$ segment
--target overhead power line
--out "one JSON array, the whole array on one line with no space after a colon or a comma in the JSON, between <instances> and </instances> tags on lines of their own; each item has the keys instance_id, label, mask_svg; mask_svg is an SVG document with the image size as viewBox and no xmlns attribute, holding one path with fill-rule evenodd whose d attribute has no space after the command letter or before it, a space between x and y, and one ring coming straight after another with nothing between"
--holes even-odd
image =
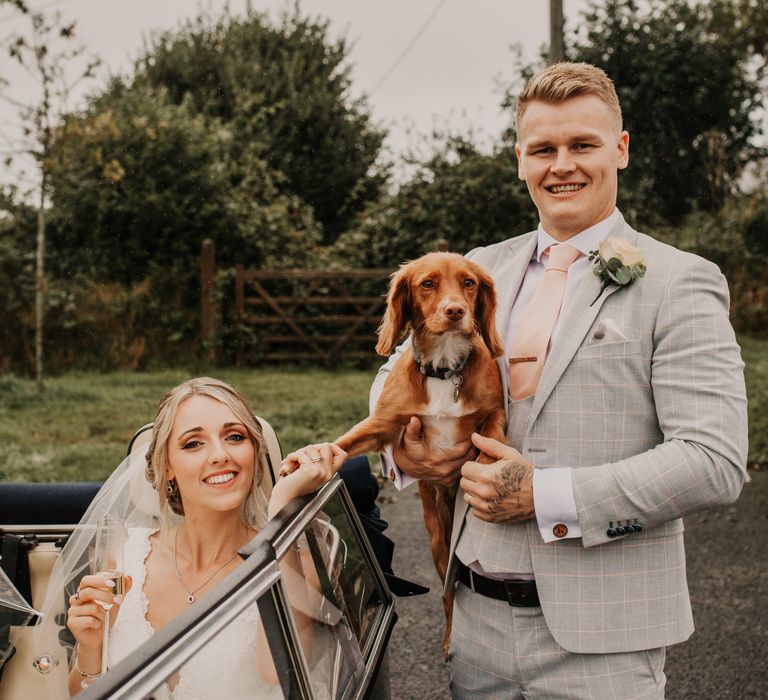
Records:
<instances>
[{"instance_id":1,"label":"overhead power line","mask_svg":"<svg viewBox=\"0 0 768 700\"><path fill-rule=\"evenodd\" d=\"M389 68L371 90L370 94L375 93L395 71L399 65L405 58L423 35L439 12L447 0L439 0L429 15L410 41L401 52Z\"/></svg>"}]
</instances>

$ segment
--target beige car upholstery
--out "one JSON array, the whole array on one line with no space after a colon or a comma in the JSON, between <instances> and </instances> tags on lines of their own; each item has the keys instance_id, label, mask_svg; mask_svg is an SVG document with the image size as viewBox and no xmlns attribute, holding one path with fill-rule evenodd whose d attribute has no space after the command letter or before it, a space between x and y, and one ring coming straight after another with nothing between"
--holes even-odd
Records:
<instances>
[{"instance_id":1,"label":"beige car upholstery","mask_svg":"<svg viewBox=\"0 0 768 700\"><path fill-rule=\"evenodd\" d=\"M52 660L46 673L41 672L36 664L41 656L41 651L34 648L33 637L34 627L26 627L15 631L16 654L5 665L0 686L0 700L54 700L68 698L67 687L68 666L65 648L60 645L58 639L51 639L45 650ZM53 541L42 541L28 553L33 608L40 609L46 596L48 578L60 551ZM255 416L261 426L266 446L269 473L264 475L261 486L268 500L282 460L281 449L276 435L270 424L262 418ZM130 444L130 454L139 456L141 448L148 446L152 438L152 424L147 424L136 432ZM55 539L72 531L75 523L62 523L61 526L40 528L36 529L34 525L24 526L23 533L46 532L49 539ZM56 693L61 688L61 695Z\"/></svg>"}]
</instances>

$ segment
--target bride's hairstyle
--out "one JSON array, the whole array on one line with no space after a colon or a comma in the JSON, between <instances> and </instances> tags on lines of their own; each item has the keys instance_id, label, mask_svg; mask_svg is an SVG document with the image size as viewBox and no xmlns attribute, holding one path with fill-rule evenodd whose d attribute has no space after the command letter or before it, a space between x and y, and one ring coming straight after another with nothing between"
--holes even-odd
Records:
<instances>
[{"instance_id":1,"label":"bride's hairstyle","mask_svg":"<svg viewBox=\"0 0 768 700\"><path fill-rule=\"evenodd\" d=\"M168 465L168 444L178 409L184 401L193 396L205 396L225 404L245 427L254 445L255 462L250 494L243 504L241 516L248 525L259 528L266 520L266 504L260 486L266 470L265 446L261 428L252 413L244 396L236 389L223 381L208 377L200 377L187 380L166 393L159 403L153 426L153 436L146 455L146 478L158 493L164 524L168 525L168 508L178 515L184 515L184 507L178 487L166 480L166 469Z\"/></svg>"}]
</instances>

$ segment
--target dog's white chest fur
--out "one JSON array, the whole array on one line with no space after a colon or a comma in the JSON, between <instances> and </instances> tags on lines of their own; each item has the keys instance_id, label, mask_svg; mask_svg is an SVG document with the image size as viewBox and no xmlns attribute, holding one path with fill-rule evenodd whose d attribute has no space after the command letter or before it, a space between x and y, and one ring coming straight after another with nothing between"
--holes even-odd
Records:
<instances>
[{"instance_id":1,"label":"dog's white chest fur","mask_svg":"<svg viewBox=\"0 0 768 700\"><path fill-rule=\"evenodd\" d=\"M427 438L433 450L442 450L454 447L457 441L456 430L456 419L464 415L465 412L460 392L458 401L454 401L455 386L450 379L443 380L431 377L426 379L426 387L428 399L428 404L422 417Z\"/></svg>"}]
</instances>

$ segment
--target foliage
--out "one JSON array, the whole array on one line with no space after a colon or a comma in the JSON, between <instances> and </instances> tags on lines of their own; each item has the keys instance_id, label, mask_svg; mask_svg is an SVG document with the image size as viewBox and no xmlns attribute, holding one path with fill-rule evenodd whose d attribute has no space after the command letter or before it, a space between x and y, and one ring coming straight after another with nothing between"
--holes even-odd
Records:
<instances>
[{"instance_id":1,"label":"foliage","mask_svg":"<svg viewBox=\"0 0 768 700\"><path fill-rule=\"evenodd\" d=\"M467 138L454 136L439 142L431 156L420 163L413 177L397 191L366 211L357 227L340 238L333 252L352 264L368 267L391 267L435 248L438 240L446 240L449 250L462 252L525 232L535 227L536 215L525 186L518 178L515 156L510 148L501 147L486 155Z\"/></svg>"},{"instance_id":2,"label":"foliage","mask_svg":"<svg viewBox=\"0 0 768 700\"><path fill-rule=\"evenodd\" d=\"M234 183L227 168L232 138L228 130L192 112L187 100L175 106L163 91L128 87L117 79L91 106L87 113L69 118L59 136L51 178L54 191L51 218L53 248L59 251L57 271L87 270L96 278L133 283L143 280L152 266L161 270L179 261L195 269L203 238L211 238L224 265L244 260L253 265L295 254L292 262L301 264L318 236L309 212L292 198L277 194L270 171L251 153L243 153L250 175ZM285 245L284 231L297 231L297 244Z\"/></svg>"},{"instance_id":3,"label":"foliage","mask_svg":"<svg viewBox=\"0 0 768 700\"><path fill-rule=\"evenodd\" d=\"M689 215L680 227L661 227L650 232L656 237L678 247L698 254L716 263L721 269L728 280L731 296L731 321L738 331L765 337L768 326L768 188L761 192L731 198L722 209L714 214L698 212Z\"/></svg>"},{"instance_id":4,"label":"foliage","mask_svg":"<svg viewBox=\"0 0 768 700\"><path fill-rule=\"evenodd\" d=\"M568 53L568 58L602 66L616 83L627 129L632 137L630 166L622 180L623 210L634 210L640 218L652 212L669 221L678 222L691 210L718 210L729 193L735 190L744 166L763 152L753 144L759 131L759 108L765 104L764 79L768 30L768 12L764 3L753 0L711 0L702 3L689 0L605 0L591 5Z\"/></svg>"},{"instance_id":5,"label":"foliage","mask_svg":"<svg viewBox=\"0 0 768 700\"><path fill-rule=\"evenodd\" d=\"M38 387L42 389L44 368L44 320L47 284L45 267L46 249L46 226L50 187L50 158L55 129L61 120L71 91L74 85L93 76L100 62L96 59L86 59L84 46L75 44L75 23L66 21L59 12L49 15L29 8L25 2L18 0L11 3L22 16L29 20L28 29L14 32L0 40L0 49L33 80L37 95L31 100L17 98L7 79L0 77L0 96L17 109L22 134L19 150L7 156L6 162L9 166L16 155L31 160L35 171L35 198L38 203L35 266L34 326L35 330L35 373ZM70 77L79 69L79 76L72 82ZM80 67L83 58L86 64Z\"/></svg>"},{"instance_id":6,"label":"foliage","mask_svg":"<svg viewBox=\"0 0 768 700\"><path fill-rule=\"evenodd\" d=\"M297 12L283 15L279 24L272 26L265 17L249 8L244 18L235 18L226 11L218 20L203 15L174 31L154 36L137 65L134 86L148 85L166 89L175 105L188 101L193 111L225 125L232 135L234 153L254 151L266 161L268 168L285 176L275 182L282 194L294 194L309 205L324 229L324 242L330 242L349 225L356 213L378 195L386 174L374 166L385 134L373 126L364 101L350 98L350 69L345 63L349 47L344 40L330 41L327 21L302 18ZM238 171L247 174L249 163L233 163Z\"/></svg>"},{"instance_id":7,"label":"foliage","mask_svg":"<svg viewBox=\"0 0 768 700\"><path fill-rule=\"evenodd\" d=\"M0 324L3 341L0 345L0 372L19 368L20 363L26 368L33 366L34 354L33 346L35 278L35 237L36 213L32 208L21 203L17 195L10 190L0 191L0 279L4 281L0 286Z\"/></svg>"},{"instance_id":8,"label":"foliage","mask_svg":"<svg viewBox=\"0 0 768 700\"><path fill-rule=\"evenodd\" d=\"M768 341L742 337L740 341L742 349L742 355L745 362L745 377L748 397L749 451L748 461L753 464L768 465Z\"/></svg>"}]
</instances>

